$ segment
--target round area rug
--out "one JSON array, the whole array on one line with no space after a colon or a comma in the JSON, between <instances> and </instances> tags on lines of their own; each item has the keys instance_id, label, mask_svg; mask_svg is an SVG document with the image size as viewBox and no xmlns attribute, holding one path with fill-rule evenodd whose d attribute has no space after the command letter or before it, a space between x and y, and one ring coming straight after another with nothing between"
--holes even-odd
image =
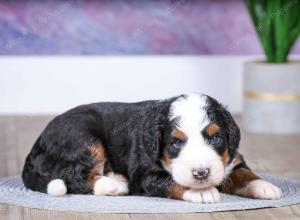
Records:
<instances>
[{"instance_id":1,"label":"round area rug","mask_svg":"<svg viewBox=\"0 0 300 220\"><path fill-rule=\"evenodd\" d=\"M4 203L23 207L41 209L61 211L91 212L104 213L184 213L207 212L253 209L271 207L280 207L300 203L300 181L291 179L284 177L275 176L267 174L261 174L260 176L264 179L278 186L282 189L284 196L281 200L260 200L245 198L224 194L221 195L222 199L220 203L214 204L199 204L176 200L161 198L134 196L105 196L83 195L76 195L68 194L63 197L55 197L42 193L32 191L25 188L23 184L20 176L5 178L0 180L0 203Z\"/></svg>"}]
</instances>

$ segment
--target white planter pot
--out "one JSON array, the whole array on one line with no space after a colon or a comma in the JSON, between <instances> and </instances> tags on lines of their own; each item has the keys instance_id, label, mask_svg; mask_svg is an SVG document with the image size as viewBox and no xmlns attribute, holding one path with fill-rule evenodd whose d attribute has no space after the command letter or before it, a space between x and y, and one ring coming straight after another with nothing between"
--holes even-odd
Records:
<instances>
[{"instance_id":1,"label":"white planter pot","mask_svg":"<svg viewBox=\"0 0 300 220\"><path fill-rule=\"evenodd\" d=\"M300 133L300 62L290 62L286 64L269 64L262 62L247 62L244 67L244 74L243 78L244 86L244 95L243 110L242 125L245 130L250 132L269 133L279 133L283 134L288 133Z\"/></svg>"}]
</instances>

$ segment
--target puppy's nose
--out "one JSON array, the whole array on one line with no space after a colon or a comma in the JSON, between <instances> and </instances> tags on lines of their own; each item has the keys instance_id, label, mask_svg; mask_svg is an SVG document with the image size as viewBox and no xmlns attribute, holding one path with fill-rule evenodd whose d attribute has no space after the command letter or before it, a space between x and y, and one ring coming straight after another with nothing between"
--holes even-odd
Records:
<instances>
[{"instance_id":1,"label":"puppy's nose","mask_svg":"<svg viewBox=\"0 0 300 220\"><path fill-rule=\"evenodd\" d=\"M208 178L210 171L210 169L208 168L199 168L201 169L196 169L192 171L193 177L198 180L202 180L202 181Z\"/></svg>"}]
</instances>

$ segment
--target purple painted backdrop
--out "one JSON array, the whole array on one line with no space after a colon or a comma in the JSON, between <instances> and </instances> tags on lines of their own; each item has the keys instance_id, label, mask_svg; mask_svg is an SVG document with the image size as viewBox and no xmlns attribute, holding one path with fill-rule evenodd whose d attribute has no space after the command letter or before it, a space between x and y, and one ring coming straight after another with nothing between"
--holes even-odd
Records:
<instances>
[{"instance_id":1,"label":"purple painted backdrop","mask_svg":"<svg viewBox=\"0 0 300 220\"><path fill-rule=\"evenodd\" d=\"M262 53L257 37L242 0L203 0L199 1L191 0L104 0L100 1L82 0L70 0L60 1L56 0L40 1L21 1L0 1L0 54L4 55L39 54L125 54L250 54ZM300 42L294 47L293 53L300 54Z\"/></svg>"}]
</instances>

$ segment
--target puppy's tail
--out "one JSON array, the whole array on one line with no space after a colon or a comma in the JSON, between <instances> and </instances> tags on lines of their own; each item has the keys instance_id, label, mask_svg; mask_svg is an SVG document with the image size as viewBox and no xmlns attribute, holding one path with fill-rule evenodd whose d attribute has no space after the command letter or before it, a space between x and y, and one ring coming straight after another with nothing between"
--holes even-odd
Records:
<instances>
[{"instance_id":1,"label":"puppy's tail","mask_svg":"<svg viewBox=\"0 0 300 220\"><path fill-rule=\"evenodd\" d=\"M50 181L48 177L40 174L39 173L34 171L34 169L27 159L27 161L24 166L22 174L22 179L25 186L26 187L34 191L37 191L45 193L47 192L47 185L49 182Z\"/></svg>"},{"instance_id":2,"label":"puppy's tail","mask_svg":"<svg viewBox=\"0 0 300 220\"><path fill-rule=\"evenodd\" d=\"M24 185L28 188L34 191L37 191L47 193L50 195L55 196L64 196L67 192L67 187L63 179L55 179L51 180L46 176L44 176L32 171L29 167L29 166L25 164L22 174L22 177Z\"/></svg>"},{"instance_id":3,"label":"puppy's tail","mask_svg":"<svg viewBox=\"0 0 300 220\"><path fill-rule=\"evenodd\" d=\"M48 183L47 188L47 192L49 195L56 196L64 196L67 192L67 187L65 183L62 179L56 179L52 180Z\"/></svg>"}]
</instances>

